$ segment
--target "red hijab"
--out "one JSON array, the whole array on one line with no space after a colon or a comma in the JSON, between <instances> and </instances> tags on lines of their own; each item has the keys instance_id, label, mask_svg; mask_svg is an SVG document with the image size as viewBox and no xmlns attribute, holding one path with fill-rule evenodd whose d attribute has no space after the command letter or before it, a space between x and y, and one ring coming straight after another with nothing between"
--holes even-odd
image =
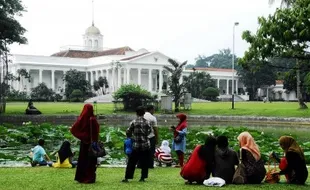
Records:
<instances>
[{"instance_id":1,"label":"red hijab","mask_svg":"<svg viewBox=\"0 0 310 190\"><path fill-rule=\"evenodd\" d=\"M85 143L90 143L91 139L91 134L92 136L93 141L98 141L99 129L99 125L93 112L93 106L90 104L85 104L83 109L82 112L77 120L71 128L70 130L73 135L80 140ZM90 133L91 131L92 128L92 134Z\"/></svg>"},{"instance_id":2,"label":"red hijab","mask_svg":"<svg viewBox=\"0 0 310 190\"><path fill-rule=\"evenodd\" d=\"M177 127L176 126L176 130L181 131L187 127L187 120L186 122L187 116L185 114L181 113L179 114L177 114L176 117L180 119L180 121ZM178 133L175 131L174 133L174 137L177 137Z\"/></svg>"}]
</instances>

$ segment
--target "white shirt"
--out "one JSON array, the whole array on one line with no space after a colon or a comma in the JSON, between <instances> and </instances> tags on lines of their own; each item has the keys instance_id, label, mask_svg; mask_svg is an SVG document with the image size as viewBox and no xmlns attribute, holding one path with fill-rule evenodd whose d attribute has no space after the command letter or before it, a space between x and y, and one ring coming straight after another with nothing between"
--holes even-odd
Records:
<instances>
[{"instance_id":1,"label":"white shirt","mask_svg":"<svg viewBox=\"0 0 310 190\"><path fill-rule=\"evenodd\" d=\"M145 112L144 117L148 122L149 120L150 126L151 124L152 131L149 135L148 138L151 138L155 136L153 128L156 127L157 127L157 120L155 116L154 116L149 112Z\"/></svg>"}]
</instances>

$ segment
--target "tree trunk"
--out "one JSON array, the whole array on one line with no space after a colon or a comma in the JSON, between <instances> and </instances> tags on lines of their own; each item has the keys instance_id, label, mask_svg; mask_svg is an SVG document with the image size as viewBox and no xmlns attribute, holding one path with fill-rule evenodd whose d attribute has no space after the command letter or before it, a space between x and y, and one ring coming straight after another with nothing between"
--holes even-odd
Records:
<instances>
[{"instance_id":1,"label":"tree trunk","mask_svg":"<svg viewBox=\"0 0 310 190\"><path fill-rule=\"evenodd\" d=\"M179 112L179 98L175 98L175 112Z\"/></svg>"},{"instance_id":2,"label":"tree trunk","mask_svg":"<svg viewBox=\"0 0 310 190\"><path fill-rule=\"evenodd\" d=\"M299 104L300 107L298 108L303 109L308 109L307 105L304 103L301 91L302 91L301 83L300 78L300 67L298 59L296 61L297 65L296 63L297 67L296 75L297 83L297 97Z\"/></svg>"}]
</instances>

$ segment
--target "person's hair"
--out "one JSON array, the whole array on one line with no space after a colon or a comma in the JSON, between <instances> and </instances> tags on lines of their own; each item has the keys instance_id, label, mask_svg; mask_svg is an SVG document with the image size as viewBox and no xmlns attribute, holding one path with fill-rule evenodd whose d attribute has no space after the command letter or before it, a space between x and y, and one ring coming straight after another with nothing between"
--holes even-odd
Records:
<instances>
[{"instance_id":1,"label":"person's hair","mask_svg":"<svg viewBox=\"0 0 310 190\"><path fill-rule=\"evenodd\" d=\"M44 139L39 139L38 142L39 145L42 146L43 146L45 142Z\"/></svg>"},{"instance_id":2,"label":"person's hair","mask_svg":"<svg viewBox=\"0 0 310 190\"><path fill-rule=\"evenodd\" d=\"M219 148L224 148L228 147L229 143L228 142L228 138L225 136L218 136L217 139L217 144Z\"/></svg>"},{"instance_id":3,"label":"person's hair","mask_svg":"<svg viewBox=\"0 0 310 190\"><path fill-rule=\"evenodd\" d=\"M155 109L153 105L147 105L146 110L148 112L149 112Z\"/></svg>"},{"instance_id":4,"label":"person's hair","mask_svg":"<svg viewBox=\"0 0 310 190\"><path fill-rule=\"evenodd\" d=\"M138 116L143 116L145 114L145 110L143 106L139 106L138 108L137 106L136 113Z\"/></svg>"},{"instance_id":5,"label":"person's hair","mask_svg":"<svg viewBox=\"0 0 310 190\"><path fill-rule=\"evenodd\" d=\"M132 137L132 133L130 133L126 131L126 137L128 138Z\"/></svg>"},{"instance_id":6,"label":"person's hair","mask_svg":"<svg viewBox=\"0 0 310 190\"><path fill-rule=\"evenodd\" d=\"M204 160L205 160L209 163L213 162L214 158L214 154L216 145L216 138L210 135L208 135L205 140L205 144L201 146L198 152L199 157Z\"/></svg>"}]
</instances>

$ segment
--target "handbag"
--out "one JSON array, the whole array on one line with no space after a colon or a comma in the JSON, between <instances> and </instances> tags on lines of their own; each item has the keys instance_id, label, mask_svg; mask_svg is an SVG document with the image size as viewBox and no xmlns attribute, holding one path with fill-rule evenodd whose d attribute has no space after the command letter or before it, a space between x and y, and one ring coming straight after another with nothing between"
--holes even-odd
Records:
<instances>
[{"instance_id":1,"label":"handbag","mask_svg":"<svg viewBox=\"0 0 310 190\"><path fill-rule=\"evenodd\" d=\"M272 169L270 166L270 160L268 163L268 170L266 174L265 181L266 183L275 184L273 183L278 183L280 180L280 176L279 174L273 175L272 173L276 172L276 165L274 162L274 166Z\"/></svg>"},{"instance_id":2,"label":"handbag","mask_svg":"<svg viewBox=\"0 0 310 190\"><path fill-rule=\"evenodd\" d=\"M90 130L91 144L88 151L88 156L93 158L102 157L106 155L106 150L105 150L103 142L99 141L97 142L93 141L92 134L92 121L90 121Z\"/></svg>"},{"instance_id":3,"label":"handbag","mask_svg":"<svg viewBox=\"0 0 310 190\"><path fill-rule=\"evenodd\" d=\"M240 154L239 163L235 172L233 176L233 178L232 183L235 184L246 184L246 168L244 164L242 162L242 149L240 149Z\"/></svg>"},{"instance_id":4,"label":"handbag","mask_svg":"<svg viewBox=\"0 0 310 190\"><path fill-rule=\"evenodd\" d=\"M181 143L183 139L183 137L179 135L178 135L174 138L174 142L177 143Z\"/></svg>"}]
</instances>

